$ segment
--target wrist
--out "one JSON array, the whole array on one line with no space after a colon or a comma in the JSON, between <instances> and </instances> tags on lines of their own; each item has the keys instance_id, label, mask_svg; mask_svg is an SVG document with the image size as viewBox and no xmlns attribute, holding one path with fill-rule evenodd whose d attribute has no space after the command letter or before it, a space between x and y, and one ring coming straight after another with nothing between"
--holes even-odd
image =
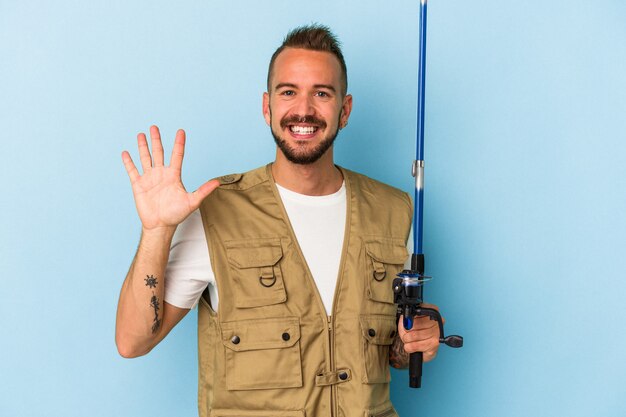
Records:
<instances>
[{"instance_id":1,"label":"wrist","mask_svg":"<svg viewBox=\"0 0 626 417\"><path fill-rule=\"evenodd\" d=\"M147 239L152 241L156 240L161 241L171 241L176 230L176 226L161 226L163 227L146 228L142 226L141 237L142 240Z\"/></svg>"}]
</instances>

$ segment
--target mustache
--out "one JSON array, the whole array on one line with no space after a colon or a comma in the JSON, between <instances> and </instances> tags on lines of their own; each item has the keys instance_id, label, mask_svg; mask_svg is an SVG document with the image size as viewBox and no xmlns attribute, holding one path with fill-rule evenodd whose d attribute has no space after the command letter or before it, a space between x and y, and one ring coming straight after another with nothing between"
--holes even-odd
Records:
<instances>
[{"instance_id":1,"label":"mustache","mask_svg":"<svg viewBox=\"0 0 626 417\"><path fill-rule=\"evenodd\" d=\"M292 116L287 116L280 120L280 124L281 128L285 128L289 125L299 123L305 123L315 125L320 128L326 128L326 122L323 120L311 115L302 116L298 115L290 115Z\"/></svg>"}]
</instances>

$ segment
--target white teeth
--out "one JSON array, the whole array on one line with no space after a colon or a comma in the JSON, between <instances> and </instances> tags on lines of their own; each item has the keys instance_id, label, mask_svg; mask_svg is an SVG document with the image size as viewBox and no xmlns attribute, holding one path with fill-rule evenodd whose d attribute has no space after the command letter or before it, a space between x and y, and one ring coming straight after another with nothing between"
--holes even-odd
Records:
<instances>
[{"instance_id":1,"label":"white teeth","mask_svg":"<svg viewBox=\"0 0 626 417\"><path fill-rule=\"evenodd\" d=\"M308 126L307 127L301 126L291 126L290 129L293 133L304 135L306 135L314 133L317 129L316 127Z\"/></svg>"}]
</instances>

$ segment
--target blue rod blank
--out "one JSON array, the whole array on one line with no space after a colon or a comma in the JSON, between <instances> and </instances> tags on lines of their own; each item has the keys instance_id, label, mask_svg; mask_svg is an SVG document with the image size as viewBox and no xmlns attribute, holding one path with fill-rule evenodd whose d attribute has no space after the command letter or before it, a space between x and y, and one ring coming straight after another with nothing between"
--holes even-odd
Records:
<instances>
[{"instance_id":1,"label":"blue rod blank","mask_svg":"<svg viewBox=\"0 0 626 417\"><path fill-rule=\"evenodd\" d=\"M419 52L418 83L417 120L416 173L416 182L414 204L414 220L413 222L414 254L423 254L422 250L423 242L423 201L424 197L423 176L424 144L424 126L425 104L425 83L426 61L427 9L427 0L420 0Z\"/></svg>"}]
</instances>

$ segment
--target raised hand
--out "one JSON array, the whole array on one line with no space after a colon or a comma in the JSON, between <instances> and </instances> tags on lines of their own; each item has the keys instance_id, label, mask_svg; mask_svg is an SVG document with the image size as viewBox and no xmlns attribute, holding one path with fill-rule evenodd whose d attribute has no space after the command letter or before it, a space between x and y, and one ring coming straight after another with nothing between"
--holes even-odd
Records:
<instances>
[{"instance_id":1,"label":"raised hand","mask_svg":"<svg viewBox=\"0 0 626 417\"><path fill-rule=\"evenodd\" d=\"M169 167L164 165L164 153L159 130L157 126L150 126L150 132L152 155L149 150L145 133L141 133L137 135L139 155L144 175L140 175L127 150L122 153L122 159L130 180L137 210L144 230L153 230L161 228L174 228L179 224L200 205L201 201L220 185L217 180L209 181L200 186L195 192L188 193L182 183L181 174L185 143L185 133L182 129L177 131Z\"/></svg>"}]
</instances>

